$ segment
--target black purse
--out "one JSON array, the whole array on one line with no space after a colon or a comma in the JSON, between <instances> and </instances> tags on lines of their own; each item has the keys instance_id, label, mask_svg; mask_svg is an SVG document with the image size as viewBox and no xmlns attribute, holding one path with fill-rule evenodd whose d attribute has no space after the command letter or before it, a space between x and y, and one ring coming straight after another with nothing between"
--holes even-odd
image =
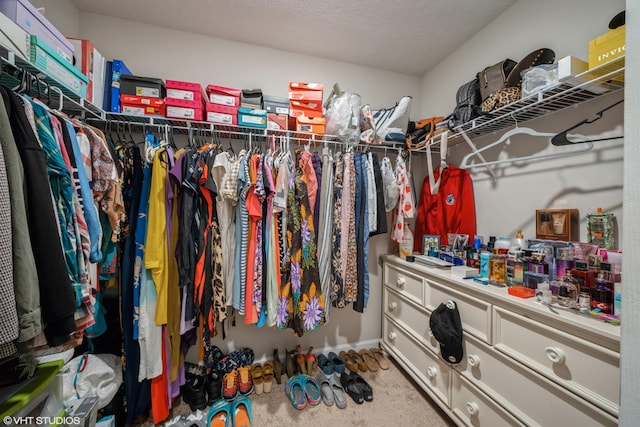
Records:
<instances>
[{"instance_id":1,"label":"black purse","mask_svg":"<svg viewBox=\"0 0 640 427\"><path fill-rule=\"evenodd\" d=\"M456 106L453 111L445 120L449 129L453 131L457 127L462 125L480 116L480 108L482 101L480 93L480 83L478 77L464 84L457 90L456 97Z\"/></svg>"}]
</instances>

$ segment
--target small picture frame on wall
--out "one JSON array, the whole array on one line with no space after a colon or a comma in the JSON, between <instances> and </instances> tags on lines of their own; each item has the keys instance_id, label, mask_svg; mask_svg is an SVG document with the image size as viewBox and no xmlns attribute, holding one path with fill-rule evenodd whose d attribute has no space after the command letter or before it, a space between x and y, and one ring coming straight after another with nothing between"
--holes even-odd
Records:
<instances>
[{"instance_id":1,"label":"small picture frame on wall","mask_svg":"<svg viewBox=\"0 0 640 427\"><path fill-rule=\"evenodd\" d=\"M437 250L440 246L440 236L438 235L423 235L422 254L426 256L429 252L430 247L431 248L435 248Z\"/></svg>"}]
</instances>

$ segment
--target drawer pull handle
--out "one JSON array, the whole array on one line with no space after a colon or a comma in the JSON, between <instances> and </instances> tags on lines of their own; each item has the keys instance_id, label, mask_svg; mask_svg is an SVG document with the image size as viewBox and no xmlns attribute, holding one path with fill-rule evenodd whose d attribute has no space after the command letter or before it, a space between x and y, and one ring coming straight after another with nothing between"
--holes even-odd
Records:
<instances>
[{"instance_id":1,"label":"drawer pull handle","mask_svg":"<svg viewBox=\"0 0 640 427\"><path fill-rule=\"evenodd\" d=\"M426 372L428 377L431 379L433 379L437 374L437 368L433 367L429 367Z\"/></svg>"},{"instance_id":2,"label":"drawer pull handle","mask_svg":"<svg viewBox=\"0 0 640 427\"><path fill-rule=\"evenodd\" d=\"M477 403L475 402L467 402L466 405L467 412L468 412L470 416L477 416L479 412L480 409Z\"/></svg>"},{"instance_id":3,"label":"drawer pull handle","mask_svg":"<svg viewBox=\"0 0 640 427\"><path fill-rule=\"evenodd\" d=\"M397 280L397 287L400 288L404 287L406 280L404 277L398 277Z\"/></svg>"},{"instance_id":4,"label":"drawer pull handle","mask_svg":"<svg viewBox=\"0 0 640 427\"><path fill-rule=\"evenodd\" d=\"M557 364L564 364L565 360L565 356L564 351L556 347L547 347L545 350L545 354L546 356L552 363Z\"/></svg>"},{"instance_id":5,"label":"drawer pull handle","mask_svg":"<svg viewBox=\"0 0 640 427\"><path fill-rule=\"evenodd\" d=\"M397 303L393 301L391 301L390 303L389 301L388 307L390 311L392 311L396 309L397 307Z\"/></svg>"},{"instance_id":6,"label":"drawer pull handle","mask_svg":"<svg viewBox=\"0 0 640 427\"><path fill-rule=\"evenodd\" d=\"M396 333L392 331L388 333L388 337L390 340L394 340L396 337Z\"/></svg>"},{"instance_id":7,"label":"drawer pull handle","mask_svg":"<svg viewBox=\"0 0 640 427\"><path fill-rule=\"evenodd\" d=\"M476 355L469 355L468 358L468 363L471 367L475 368L479 366L480 362L480 358Z\"/></svg>"}]
</instances>

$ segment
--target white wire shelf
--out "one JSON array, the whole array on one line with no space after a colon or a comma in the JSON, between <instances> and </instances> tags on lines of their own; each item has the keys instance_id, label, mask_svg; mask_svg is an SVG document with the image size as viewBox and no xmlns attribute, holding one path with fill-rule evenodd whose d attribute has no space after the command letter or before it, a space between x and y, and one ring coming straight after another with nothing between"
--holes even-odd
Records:
<instances>
[{"instance_id":1,"label":"white wire shelf","mask_svg":"<svg viewBox=\"0 0 640 427\"><path fill-rule=\"evenodd\" d=\"M506 129L515 125L519 124L554 113L592 99L624 89L625 58L622 57L565 80L550 88L507 105L495 111L483 115L455 128L449 135L449 146L464 142L463 132L473 138ZM438 136L434 136L430 144L438 144Z\"/></svg>"}]
</instances>

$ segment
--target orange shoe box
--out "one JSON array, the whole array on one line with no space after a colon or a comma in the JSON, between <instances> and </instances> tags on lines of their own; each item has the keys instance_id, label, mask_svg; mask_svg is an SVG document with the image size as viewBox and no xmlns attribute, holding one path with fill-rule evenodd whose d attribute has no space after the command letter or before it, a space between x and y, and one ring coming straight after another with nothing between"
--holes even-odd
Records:
<instances>
[{"instance_id":1,"label":"orange shoe box","mask_svg":"<svg viewBox=\"0 0 640 427\"><path fill-rule=\"evenodd\" d=\"M315 117L299 116L295 119L297 124L296 129L297 132L317 134L324 134L325 130L326 123L326 119L323 117Z\"/></svg>"},{"instance_id":2,"label":"orange shoe box","mask_svg":"<svg viewBox=\"0 0 640 427\"><path fill-rule=\"evenodd\" d=\"M289 115L292 117L297 117L303 115L309 117L322 117L323 113L321 101L303 101L291 100L290 102Z\"/></svg>"},{"instance_id":3,"label":"orange shoe box","mask_svg":"<svg viewBox=\"0 0 640 427\"><path fill-rule=\"evenodd\" d=\"M288 130L288 126L289 116L287 115L281 114L267 113L267 129L272 130Z\"/></svg>"},{"instance_id":4,"label":"orange shoe box","mask_svg":"<svg viewBox=\"0 0 640 427\"><path fill-rule=\"evenodd\" d=\"M165 102L163 98L156 98L148 97L126 94L122 94L120 98L121 108L122 113L126 114L141 115L165 116Z\"/></svg>"}]
</instances>

